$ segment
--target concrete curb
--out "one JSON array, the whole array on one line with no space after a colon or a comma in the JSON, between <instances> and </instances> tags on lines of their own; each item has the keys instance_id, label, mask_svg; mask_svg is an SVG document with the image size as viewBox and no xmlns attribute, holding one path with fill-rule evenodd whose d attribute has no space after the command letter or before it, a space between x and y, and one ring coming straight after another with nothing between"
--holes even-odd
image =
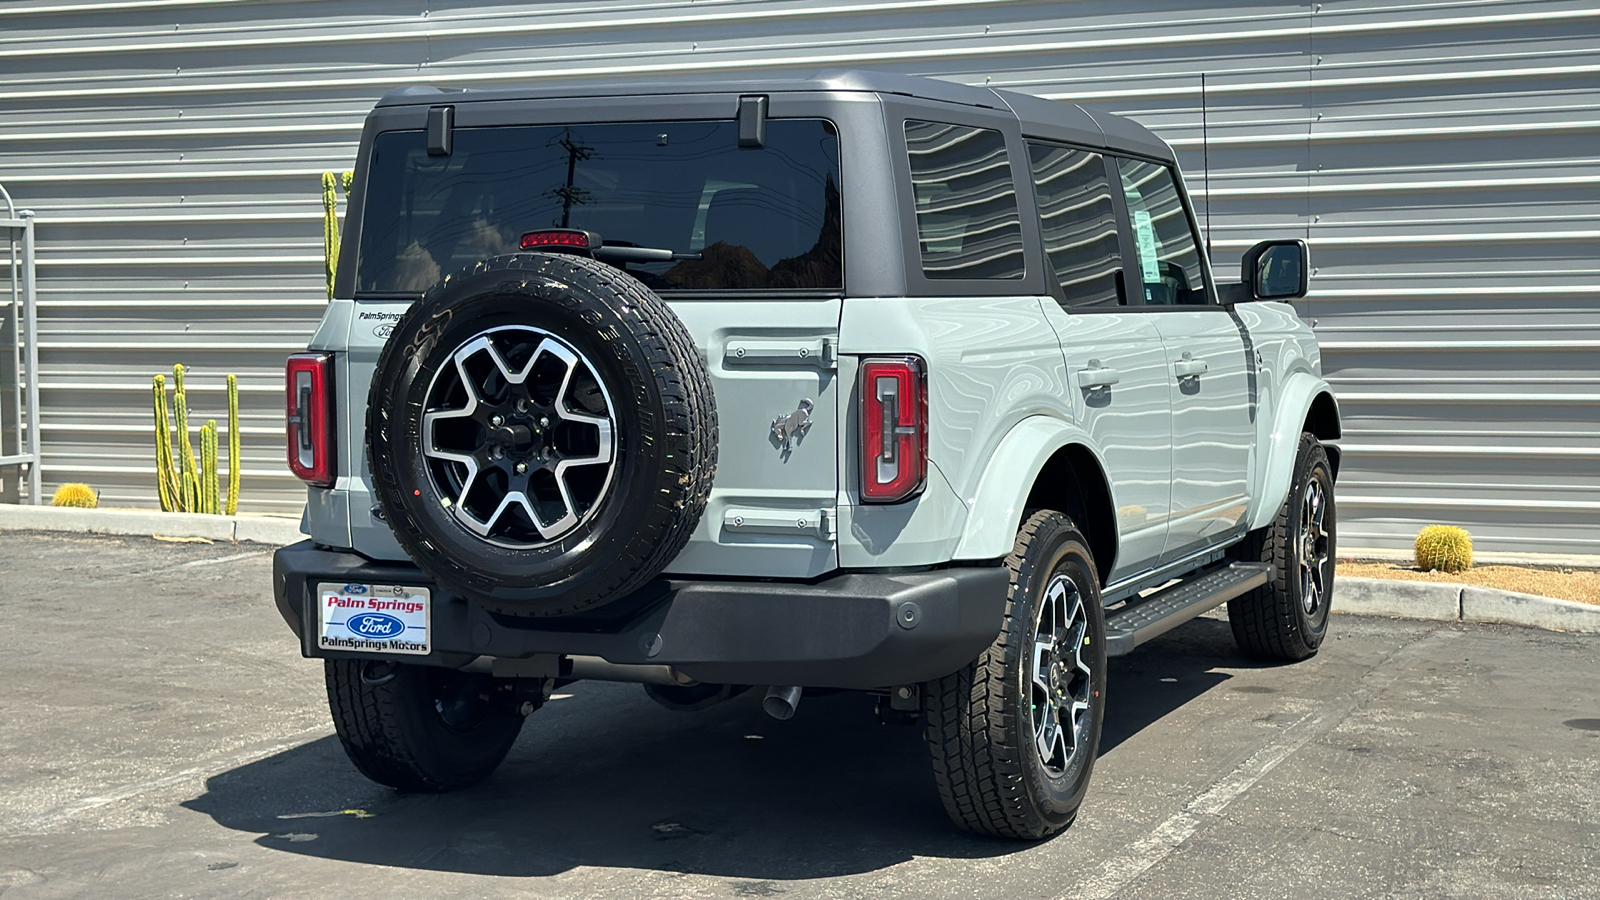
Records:
<instances>
[{"instance_id":1,"label":"concrete curb","mask_svg":"<svg viewBox=\"0 0 1600 900\"><path fill-rule=\"evenodd\" d=\"M32 530L121 535L153 535L203 538L215 541L232 542L248 541L279 545L291 544L303 539L298 519L274 516L229 516L163 512L144 509L103 508L87 509L0 504L0 530Z\"/></svg>"},{"instance_id":2,"label":"concrete curb","mask_svg":"<svg viewBox=\"0 0 1600 900\"><path fill-rule=\"evenodd\" d=\"M1444 621L1514 624L1561 631L1600 633L1600 607L1540 596L1458 584L1346 577L1336 581L1334 611L1340 613ZM203 538L216 541L288 545L304 539L297 519L271 516L227 516L161 512L143 509L80 509L0 504L0 530L30 530L121 535L154 535Z\"/></svg>"},{"instance_id":3,"label":"concrete curb","mask_svg":"<svg viewBox=\"0 0 1600 900\"><path fill-rule=\"evenodd\" d=\"M1386 616L1429 620L1511 624L1568 632L1600 633L1600 606L1468 585L1367 578L1339 577L1335 583L1333 611L1347 614Z\"/></svg>"}]
</instances>

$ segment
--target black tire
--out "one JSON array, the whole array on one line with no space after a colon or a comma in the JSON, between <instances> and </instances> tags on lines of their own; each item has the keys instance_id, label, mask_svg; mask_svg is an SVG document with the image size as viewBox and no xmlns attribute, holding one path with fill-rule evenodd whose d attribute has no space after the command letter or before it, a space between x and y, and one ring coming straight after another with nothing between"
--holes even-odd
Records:
<instances>
[{"instance_id":1,"label":"black tire","mask_svg":"<svg viewBox=\"0 0 1600 900\"><path fill-rule=\"evenodd\" d=\"M621 270L568 254L522 254L488 260L434 287L403 316L382 352L370 390L367 427L369 464L379 505L406 554L446 588L499 613L556 617L581 612L625 596L656 576L686 544L706 505L716 467L717 423L709 375L688 331L661 299ZM553 398L533 398L536 365L523 361L527 383L513 384L484 369L500 394L478 400L479 386L463 395L459 436L479 458L473 471L438 459L423 448L425 410L435 385L465 384L467 363L456 359L475 339L504 342L507 334L519 337L521 345L496 349L509 361L516 352L538 357L545 338L582 359L581 371L570 361ZM565 482L555 490L562 427L580 428L556 408L610 420L607 431L593 430L597 444L611 438L608 464L575 471L605 473L590 484L594 497L582 509ZM532 515L504 505L487 514L498 498L536 497L535 478L563 509L571 530L546 536ZM575 410L559 393L581 380L589 410ZM481 517L503 534L478 534L462 523ZM477 421L503 410L505 428ZM493 444L519 427L521 444ZM469 519L466 499L487 492ZM454 476L467 486L443 484Z\"/></svg>"},{"instance_id":2,"label":"black tire","mask_svg":"<svg viewBox=\"0 0 1600 900\"><path fill-rule=\"evenodd\" d=\"M520 712L496 701L494 680L490 676L431 666L407 665L382 660L325 660L325 673L330 709L339 739L355 767L370 780L408 792L443 792L468 786L484 779L501 763L516 739L525 720Z\"/></svg>"},{"instance_id":3,"label":"black tire","mask_svg":"<svg viewBox=\"0 0 1600 900\"><path fill-rule=\"evenodd\" d=\"M1006 560L1011 579L1003 628L991 647L965 669L923 686L923 714L935 779L946 810L955 824L979 834L1034 841L1070 826L1087 793L1101 732L1105 701L1106 670L1104 616L1093 559L1087 542L1067 515L1043 509L1030 515L1019 530L1014 550ZM1082 604L1082 641L1073 661L1088 671L1076 670L1083 681L1060 679L1060 692L1083 697L1088 706L1074 719L1082 724L1062 735L1076 747L1046 761L1035 726L1039 709L1033 674L1036 655L1034 637L1046 599L1059 575L1065 579L1063 593Z\"/></svg>"},{"instance_id":4,"label":"black tire","mask_svg":"<svg viewBox=\"0 0 1600 900\"><path fill-rule=\"evenodd\" d=\"M1290 490L1271 525L1248 535L1237 550L1237 559L1273 564L1274 578L1266 585L1228 602L1229 618L1238 647L1248 655L1262 660L1295 661L1314 656L1326 635L1334 585L1337 522L1332 469L1325 449L1314 435L1305 432L1300 439ZM1319 492L1324 501L1323 527L1311 536L1308 554L1303 517L1310 492ZM1307 590L1307 577L1314 577L1314 590Z\"/></svg>"}]
</instances>

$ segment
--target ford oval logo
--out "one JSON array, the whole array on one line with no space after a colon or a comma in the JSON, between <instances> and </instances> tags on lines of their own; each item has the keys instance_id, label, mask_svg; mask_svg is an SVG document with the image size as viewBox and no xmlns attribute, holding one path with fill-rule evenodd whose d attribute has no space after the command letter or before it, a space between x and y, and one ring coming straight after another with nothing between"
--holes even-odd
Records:
<instances>
[{"instance_id":1,"label":"ford oval logo","mask_svg":"<svg viewBox=\"0 0 1600 900\"><path fill-rule=\"evenodd\" d=\"M348 629L354 634L370 637L394 637L402 633L406 627L402 621L394 616L378 613L364 613L350 617L347 623Z\"/></svg>"},{"instance_id":2,"label":"ford oval logo","mask_svg":"<svg viewBox=\"0 0 1600 900\"><path fill-rule=\"evenodd\" d=\"M393 323L387 323L376 326L372 333L377 337L386 339L392 335L394 328Z\"/></svg>"}]
</instances>

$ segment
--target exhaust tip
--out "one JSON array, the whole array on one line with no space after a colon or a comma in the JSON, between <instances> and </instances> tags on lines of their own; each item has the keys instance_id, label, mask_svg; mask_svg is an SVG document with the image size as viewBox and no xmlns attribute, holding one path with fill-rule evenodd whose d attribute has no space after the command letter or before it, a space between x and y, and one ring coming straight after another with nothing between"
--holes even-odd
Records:
<instances>
[{"instance_id":1,"label":"exhaust tip","mask_svg":"<svg viewBox=\"0 0 1600 900\"><path fill-rule=\"evenodd\" d=\"M770 686L762 702L763 709L769 716L779 720L788 720L794 716L802 695L802 688L798 686L776 686Z\"/></svg>"}]
</instances>

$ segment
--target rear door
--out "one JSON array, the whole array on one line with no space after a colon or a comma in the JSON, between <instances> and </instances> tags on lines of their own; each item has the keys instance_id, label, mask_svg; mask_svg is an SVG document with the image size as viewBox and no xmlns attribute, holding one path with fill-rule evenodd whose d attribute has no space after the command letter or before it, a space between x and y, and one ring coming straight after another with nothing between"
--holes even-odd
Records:
<instances>
[{"instance_id":1,"label":"rear door","mask_svg":"<svg viewBox=\"0 0 1600 900\"><path fill-rule=\"evenodd\" d=\"M1029 153L1046 254L1054 273L1053 302L1046 302L1046 315L1055 328L1061 344L1069 391L1078 416L1091 436L1110 481L1120 535L1117 562L1106 578L1109 583L1154 567L1165 548L1171 506L1172 442L1171 402L1166 377L1166 353L1154 319L1126 296L1114 193L1114 177L1100 153L1062 145L1030 141Z\"/></svg>"},{"instance_id":2,"label":"rear door","mask_svg":"<svg viewBox=\"0 0 1600 900\"><path fill-rule=\"evenodd\" d=\"M457 106L452 145L444 154L428 151L422 130L380 132L374 139L369 184L363 217L348 365L353 407L360 408L388 327L412 298L439 280L484 258L519 251L523 235L554 228L587 230L607 247L632 247L634 259L612 262L664 298L688 328L711 375L719 427L718 464L709 505L689 543L667 570L674 574L810 577L835 568L838 443L837 338L843 289L839 129L821 117L783 116L776 102L760 146L741 146L737 121L694 116L700 108L680 102L672 120L589 122L570 108L560 111L572 124L477 124L500 113L481 103ZM398 552L384 525L365 514L371 491L364 460L364 415L348 419L349 461L361 477L351 487L353 537L363 553L392 559ZM522 121L551 121L531 110ZM725 117L731 104L712 106Z\"/></svg>"},{"instance_id":3,"label":"rear door","mask_svg":"<svg viewBox=\"0 0 1600 900\"><path fill-rule=\"evenodd\" d=\"M1171 398L1173 443L1171 492L1172 515L1162 559L1176 560L1228 540L1242 532L1250 501L1250 477L1255 441L1255 406L1250 397L1256 369L1247 331L1231 310L1219 304L1203 270L1197 231L1172 167L1144 160L1117 158L1116 165L1134 239L1136 263L1128 270L1166 350L1165 388Z\"/></svg>"}]
</instances>

